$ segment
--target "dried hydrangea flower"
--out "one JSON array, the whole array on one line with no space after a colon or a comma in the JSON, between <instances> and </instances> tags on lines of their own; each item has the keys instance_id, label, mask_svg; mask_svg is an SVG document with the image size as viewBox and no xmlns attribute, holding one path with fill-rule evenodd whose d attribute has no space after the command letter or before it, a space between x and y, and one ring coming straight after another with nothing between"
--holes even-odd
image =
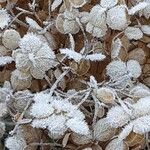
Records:
<instances>
[{"instance_id":1,"label":"dried hydrangea flower","mask_svg":"<svg viewBox=\"0 0 150 150\"><path fill-rule=\"evenodd\" d=\"M128 39L130 40L134 39L135 40L141 39L143 36L143 32L139 29L141 28L133 27L128 27L124 30L126 31L124 32Z\"/></svg>"},{"instance_id":2,"label":"dried hydrangea flower","mask_svg":"<svg viewBox=\"0 0 150 150\"><path fill-rule=\"evenodd\" d=\"M76 20L77 16L78 18L79 13L77 9L73 9L72 11L64 10L66 11L62 13L57 16L56 22L56 26L57 30L63 34L70 34L68 33L74 34L78 33L80 29L80 27L77 21Z\"/></svg>"},{"instance_id":3,"label":"dried hydrangea flower","mask_svg":"<svg viewBox=\"0 0 150 150\"><path fill-rule=\"evenodd\" d=\"M6 9L0 9L0 21L1 19L0 24L0 28L3 29L6 27L11 20L10 16L7 11Z\"/></svg>"},{"instance_id":4,"label":"dried hydrangea flower","mask_svg":"<svg viewBox=\"0 0 150 150\"><path fill-rule=\"evenodd\" d=\"M6 29L2 36L2 42L5 47L14 50L12 49L16 49L19 45L19 41L21 38L20 34L18 34L20 33L13 29L8 29L7 31Z\"/></svg>"},{"instance_id":5,"label":"dried hydrangea flower","mask_svg":"<svg viewBox=\"0 0 150 150\"><path fill-rule=\"evenodd\" d=\"M70 129L74 132L80 134L85 135L89 134L89 130L87 125L84 120L84 114L79 110L78 109L76 105L73 105L67 100L55 97L50 96L49 94L39 93L37 95L36 93L34 100L35 102L32 107L31 111L31 115L36 118L32 121L32 126L38 128L47 128L53 137L56 138L60 136L58 135L62 135L69 129Z\"/></svg>"},{"instance_id":6,"label":"dried hydrangea flower","mask_svg":"<svg viewBox=\"0 0 150 150\"><path fill-rule=\"evenodd\" d=\"M32 33L28 33L21 39L19 45L20 47L21 48L14 51L13 52L13 57L15 58L16 66L17 69L22 71L25 72L29 71L32 76L37 79L43 79L45 75L45 72L49 70L49 69L53 67L57 64L55 60L55 55L54 53L48 45L48 44L44 42L36 35Z\"/></svg>"},{"instance_id":7,"label":"dried hydrangea flower","mask_svg":"<svg viewBox=\"0 0 150 150\"><path fill-rule=\"evenodd\" d=\"M31 86L32 76L27 72L23 72L16 69L16 70L13 71L11 77L11 82L13 89L18 91L19 90L23 90L29 88Z\"/></svg>"},{"instance_id":8,"label":"dried hydrangea flower","mask_svg":"<svg viewBox=\"0 0 150 150\"><path fill-rule=\"evenodd\" d=\"M128 26L129 22L127 12L125 5L118 5L112 8L107 11L107 18L106 20L108 25L111 29L118 30L123 30Z\"/></svg>"},{"instance_id":9,"label":"dried hydrangea flower","mask_svg":"<svg viewBox=\"0 0 150 150\"><path fill-rule=\"evenodd\" d=\"M103 37L106 33L107 29L106 20L106 15L105 13L106 9L101 7L100 5L95 5L91 10L91 11L89 15L89 21L86 26L86 31L92 34L93 36L98 37Z\"/></svg>"}]
</instances>

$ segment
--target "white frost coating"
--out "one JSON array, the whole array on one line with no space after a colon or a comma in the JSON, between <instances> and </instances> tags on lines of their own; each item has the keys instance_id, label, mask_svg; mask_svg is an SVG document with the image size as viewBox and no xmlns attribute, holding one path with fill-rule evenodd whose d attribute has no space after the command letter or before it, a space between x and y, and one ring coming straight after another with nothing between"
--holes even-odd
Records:
<instances>
[{"instance_id":1,"label":"white frost coating","mask_svg":"<svg viewBox=\"0 0 150 150\"><path fill-rule=\"evenodd\" d=\"M7 29L9 30L6 30L2 36L2 42L4 46L12 50L16 49L19 45L19 40L20 42L21 37L19 33L20 32L15 31L17 30L11 29Z\"/></svg>"},{"instance_id":2,"label":"white frost coating","mask_svg":"<svg viewBox=\"0 0 150 150\"><path fill-rule=\"evenodd\" d=\"M143 33L142 32L139 28L135 27L128 27L124 30L126 31L124 32L128 39L130 40L134 39L135 40L141 39L143 37Z\"/></svg>"},{"instance_id":3,"label":"white frost coating","mask_svg":"<svg viewBox=\"0 0 150 150\"><path fill-rule=\"evenodd\" d=\"M130 77L137 78L141 75L142 72L141 67L138 61L134 60L129 60L127 63L127 69Z\"/></svg>"},{"instance_id":4,"label":"white frost coating","mask_svg":"<svg viewBox=\"0 0 150 150\"><path fill-rule=\"evenodd\" d=\"M141 10L142 10L148 6L148 3L144 2L140 2L140 3L128 10L128 13L131 15L133 15L137 12Z\"/></svg>"},{"instance_id":5,"label":"white frost coating","mask_svg":"<svg viewBox=\"0 0 150 150\"><path fill-rule=\"evenodd\" d=\"M9 56L1 56L0 59L0 66L3 66L12 62L13 61L15 60L11 57Z\"/></svg>"},{"instance_id":6,"label":"white frost coating","mask_svg":"<svg viewBox=\"0 0 150 150\"><path fill-rule=\"evenodd\" d=\"M0 9L0 28L3 29L6 27L11 20L10 16L7 11L6 9Z\"/></svg>"},{"instance_id":7,"label":"white frost coating","mask_svg":"<svg viewBox=\"0 0 150 150\"><path fill-rule=\"evenodd\" d=\"M118 2L118 0L101 0L100 3L101 6L108 9L115 6Z\"/></svg>"},{"instance_id":8,"label":"white frost coating","mask_svg":"<svg viewBox=\"0 0 150 150\"><path fill-rule=\"evenodd\" d=\"M109 77L110 75L110 78L116 80L120 77L121 77L126 74L127 74L126 65L124 62L117 60L115 61L113 61L107 65L106 69L106 73Z\"/></svg>"},{"instance_id":9,"label":"white frost coating","mask_svg":"<svg viewBox=\"0 0 150 150\"><path fill-rule=\"evenodd\" d=\"M111 29L117 30L121 30L125 29L128 25L129 23L127 17L126 6L124 5L120 5L116 6L108 10L107 15L107 23Z\"/></svg>"},{"instance_id":10,"label":"white frost coating","mask_svg":"<svg viewBox=\"0 0 150 150\"><path fill-rule=\"evenodd\" d=\"M147 35L150 35L150 25L142 25L141 28L142 32Z\"/></svg>"},{"instance_id":11,"label":"white frost coating","mask_svg":"<svg viewBox=\"0 0 150 150\"><path fill-rule=\"evenodd\" d=\"M32 125L33 127L42 128L48 128L50 135L55 135L56 138L60 136L58 135L62 135L69 129L70 129L76 133L80 134L85 135L89 134L89 130L88 126L84 120L84 114L80 111L76 105L73 105L68 101L64 99L59 99L56 97L52 97L47 94L41 93L37 93L39 94L36 94L34 99L35 101L31 109L31 115L36 118L32 121Z\"/></svg>"}]
</instances>

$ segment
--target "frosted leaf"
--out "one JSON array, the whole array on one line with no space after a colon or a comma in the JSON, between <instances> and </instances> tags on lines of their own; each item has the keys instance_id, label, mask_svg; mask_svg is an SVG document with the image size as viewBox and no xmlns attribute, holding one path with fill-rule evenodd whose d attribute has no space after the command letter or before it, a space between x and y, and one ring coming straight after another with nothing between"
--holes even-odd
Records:
<instances>
[{"instance_id":1,"label":"frosted leaf","mask_svg":"<svg viewBox=\"0 0 150 150\"><path fill-rule=\"evenodd\" d=\"M51 6L51 11L54 11L62 2L62 0L54 0L54 1Z\"/></svg>"},{"instance_id":2,"label":"frosted leaf","mask_svg":"<svg viewBox=\"0 0 150 150\"><path fill-rule=\"evenodd\" d=\"M7 50L3 45L0 45L0 57L3 56L7 56L8 52L8 48Z\"/></svg>"},{"instance_id":3,"label":"frosted leaf","mask_svg":"<svg viewBox=\"0 0 150 150\"><path fill-rule=\"evenodd\" d=\"M19 45L21 49L22 52L25 53L36 52L41 48L42 44L42 42L40 38L34 34L32 33L26 33L28 34L24 35L24 37L20 40Z\"/></svg>"},{"instance_id":4,"label":"frosted leaf","mask_svg":"<svg viewBox=\"0 0 150 150\"><path fill-rule=\"evenodd\" d=\"M89 134L89 130L88 126L84 121L80 120L77 118L72 118L74 119L69 119L66 124L68 128L70 128L73 132L83 135L88 135Z\"/></svg>"},{"instance_id":5,"label":"frosted leaf","mask_svg":"<svg viewBox=\"0 0 150 150\"><path fill-rule=\"evenodd\" d=\"M86 4L87 0L69 0L72 6L76 8L82 7L82 6Z\"/></svg>"},{"instance_id":6,"label":"frosted leaf","mask_svg":"<svg viewBox=\"0 0 150 150\"><path fill-rule=\"evenodd\" d=\"M99 141L106 141L110 139L114 136L115 132L115 129L111 127L109 123L108 123L106 118L102 118L104 119L100 119L96 124L94 127L94 138Z\"/></svg>"},{"instance_id":7,"label":"frosted leaf","mask_svg":"<svg viewBox=\"0 0 150 150\"><path fill-rule=\"evenodd\" d=\"M121 77L127 73L126 66L127 65L123 62L119 60L116 60L111 62L107 65L106 69L106 73L109 77L110 75L110 78L116 80L120 77Z\"/></svg>"},{"instance_id":8,"label":"frosted leaf","mask_svg":"<svg viewBox=\"0 0 150 150\"><path fill-rule=\"evenodd\" d=\"M127 69L130 77L137 78L141 75L142 72L141 67L138 61L134 60L129 60L127 63Z\"/></svg>"},{"instance_id":9,"label":"frosted leaf","mask_svg":"<svg viewBox=\"0 0 150 150\"><path fill-rule=\"evenodd\" d=\"M23 90L29 88L31 84L32 78L30 74L29 73L25 73L20 71L16 69L16 70L13 71L11 77L11 82L13 89L18 91L19 90Z\"/></svg>"},{"instance_id":10,"label":"frosted leaf","mask_svg":"<svg viewBox=\"0 0 150 150\"><path fill-rule=\"evenodd\" d=\"M139 3L130 9L128 11L129 14L132 15L133 15L137 12L141 10L142 10L148 6L148 3L145 2L141 2Z\"/></svg>"},{"instance_id":11,"label":"frosted leaf","mask_svg":"<svg viewBox=\"0 0 150 150\"><path fill-rule=\"evenodd\" d=\"M86 31L90 33L93 33L94 25L92 23L88 22L86 26Z\"/></svg>"},{"instance_id":12,"label":"frosted leaf","mask_svg":"<svg viewBox=\"0 0 150 150\"><path fill-rule=\"evenodd\" d=\"M150 96L150 92L149 88L144 86L141 84L142 85L138 85L134 87L130 90L130 94L131 94L135 97L139 98L143 98L147 96Z\"/></svg>"},{"instance_id":13,"label":"frosted leaf","mask_svg":"<svg viewBox=\"0 0 150 150\"><path fill-rule=\"evenodd\" d=\"M49 132L53 135L53 134L58 135L63 135L66 130L67 130L67 126L65 125L66 119L64 115L57 115L53 114L52 116L48 118L49 122L48 127Z\"/></svg>"},{"instance_id":14,"label":"frosted leaf","mask_svg":"<svg viewBox=\"0 0 150 150\"><path fill-rule=\"evenodd\" d=\"M122 46L122 43L120 39L118 38L112 42L111 51L111 58L113 59L119 56L120 50Z\"/></svg>"},{"instance_id":15,"label":"frosted leaf","mask_svg":"<svg viewBox=\"0 0 150 150\"><path fill-rule=\"evenodd\" d=\"M133 105L134 110L133 111L133 115L131 116L137 117L135 118L150 114L150 108L149 110L150 106L150 96L149 96L142 98L137 101L138 102Z\"/></svg>"},{"instance_id":16,"label":"frosted leaf","mask_svg":"<svg viewBox=\"0 0 150 150\"><path fill-rule=\"evenodd\" d=\"M55 138L59 137L64 134L64 132L70 128L71 130L80 134L87 134L87 133L89 130L87 125L84 120L84 114L80 111L76 105L73 105L68 101L67 100L55 97L51 97L50 95L41 92L41 93L36 94L34 98L35 103L33 105L31 109L31 116L32 114L35 118L32 123L33 128L34 127L41 128L48 128L49 131L51 136ZM41 108L41 112L40 110Z\"/></svg>"},{"instance_id":17,"label":"frosted leaf","mask_svg":"<svg viewBox=\"0 0 150 150\"><path fill-rule=\"evenodd\" d=\"M126 139L127 136L132 132L133 128L133 124L132 123L128 123L130 124L126 125L118 136L119 141L124 141L122 140Z\"/></svg>"},{"instance_id":18,"label":"frosted leaf","mask_svg":"<svg viewBox=\"0 0 150 150\"><path fill-rule=\"evenodd\" d=\"M140 10L140 15L144 15L147 19L150 17L150 1L148 0L143 0L148 3L148 6L141 11Z\"/></svg>"},{"instance_id":19,"label":"frosted leaf","mask_svg":"<svg viewBox=\"0 0 150 150\"><path fill-rule=\"evenodd\" d=\"M101 6L108 9L115 6L118 2L118 0L101 0L100 3Z\"/></svg>"},{"instance_id":20,"label":"frosted leaf","mask_svg":"<svg viewBox=\"0 0 150 150\"><path fill-rule=\"evenodd\" d=\"M5 132L5 123L1 122L0 123L0 138L2 138Z\"/></svg>"},{"instance_id":21,"label":"frosted leaf","mask_svg":"<svg viewBox=\"0 0 150 150\"><path fill-rule=\"evenodd\" d=\"M0 111L1 109L0 113L0 117L5 117L6 116L8 112L6 103L0 103Z\"/></svg>"},{"instance_id":22,"label":"frosted leaf","mask_svg":"<svg viewBox=\"0 0 150 150\"><path fill-rule=\"evenodd\" d=\"M99 53L95 54L97 53L93 54L90 54L85 57L86 60L97 61L101 61L106 58L106 56L100 53L98 54Z\"/></svg>"},{"instance_id":23,"label":"frosted leaf","mask_svg":"<svg viewBox=\"0 0 150 150\"><path fill-rule=\"evenodd\" d=\"M105 36L107 31L107 26L108 25L104 24L100 27L94 27L92 32L91 32L93 36L99 38Z\"/></svg>"},{"instance_id":24,"label":"frosted leaf","mask_svg":"<svg viewBox=\"0 0 150 150\"><path fill-rule=\"evenodd\" d=\"M0 28L3 29L6 27L11 20L10 16L7 11L6 9L0 9L0 21L1 19L0 24Z\"/></svg>"},{"instance_id":25,"label":"frosted leaf","mask_svg":"<svg viewBox=\"0 0 150 150\"><path fill-rule=\"evenodd\" d=\"M26 17L26 21L29 25L31 28L39 30L43 30L42 29L35 20L32 19L28 17Z\"/></svg>"},{"instance_id":26,"label":"frosted leaf","mask_svg":"<svg viewBox=\"0 0 150 150\"><path fill-rule=\"evenodd\" d=\"M116 106L114 107L113 107L108 111L107 116L106 118L111 127L115 128L120 127L121 127L130 121L130 117L124 110L121 106Z\"/></svg>"},{"instance_id":27,"label":"frosted leaf","mask_svg":"<svg viewBox=\"0 0 150 150\"><path fill-rule=\"evenodd\" d=\"M13 99L13 105L16 110L21 113L22 111L23 113L23 111L26 106L28 102L33 100L33 94L28 90L22 90L24 91L19 91L14 93L13 97L14 101Z\"/></svg>"},{"instance_id":28,"label":"frosted leaf","mask_svg":"<svg viewBox=\"0 0 150 150\"><path fill-rule=\"evenodd\" d=\"M144 116L142 117L137 119L132 122L133 124L133 132L140 134L144 134L149 132L150 130L150 116Z\"/></svg>"},{"instance_id":29,"label":"frosted leaf","mask_svg":"<svg viewBox=\"0 0 150 150\"><path fill-rule=\"evenodd\" d=\"M108 104L113 104L115 101L115 92L111 91L113 90L105 87L103 87L98 89L95 91L95 93L97 98L102 102Z\"/></svg>"},{"instance_id":30,"label":"frosted leaf","mask_svg":"<svg viewBox=\"0 0 150 150\"><path fill-rule=\"evenodd\" d=\"M23 37L20 41L20 43L19 45L21 49L15 50L12 55L15 59L16 63L16 68L22 71L26 71L25 72L29 71L32 76L37 79L43 79L45 75L45 72L49 70L51 68L57 65L57 63L55 59L55 55L54 53L48 45L48 43L44 42L43 42L41 38L32 33L29 33Z\"/></svg>"},{"instance_id":31,"label":"frosted leaf","mask_svg":"<svg viewBox=\"0 0 150 150\"><path fill-rule=\"evenodd\" d=\"M4 46L10 49L12 49L12 50L17 48L19 44L19 39L20 41L21 37L19 33L20 32L15 31L17 30L11 29L7 29L9 30L6 30L2 36L2 42Z\"/></svg>"},{"instance_id":32,"label":"frosted leaf","mask_svg":"<svg viewBox=\"0 0 150 150\"><path fill-rule=\"evenodd\" d=\"M124 5L120 5L116 6L108 10L107 15L107 23L111 29L117 30L121 30L125 29L128 25L129 23L127 17L126 9Z\"/></svg>"},{"instance_id":33,"label":"frosted leaf","mask_svg":"<svg viewBox=\"0 0 150 150\"><path fill-rule=\"evenodd\" d=\"M128 39L130 40L134 39L135 40L141 39L143 37L143 33L142 32L139 28L133 27L128 27L124 30L126 31L124 32Z\"/></svg>"},{"instance_id":34,"label":"frosted leaf","mask_svg":"<svg viewBox=\"0 0 150 150\"><path fill-rule=\"evenodd\" d=\"M9 56L6 56L2 57L4 56L0 57L0 66L3 66L7 64L11 63L13 63L11 62L15 60L11 57Z\"/></svg>"},{"instance_id":35,"label":"frosted leaf","mask_svg":"<svg viewBox=\"0 0 150 150\"><path fill-rule=\"evenodd\" d=\"M110 142L106 147L105 150L128 150L127 146L123 141L119 141L118 138L116 138L111 141Z\"/></svg>"},{"instance_id":36,"label":"frosted leaf","mask_svg":"<svg viewBox=\"0 0 150 150\"><path fill-rule=\"evenodd\" d=\"M101 27L102 25L106 23L106 14L105 13L106 9L101 7L100 5L95 5L91 10L90 15L89 22L92 24L97 27Z\"/></svg>"},{"instance_id":37,"label":"frosted leaf","mask_svg":"<svg viewBox=\"0 0 150 150\"><path fill-rule=\"evenodd\" d=\"M90 143L92 140L92 135L91 134L85 135L78 134L76 133L72 133L71 136L71 138L75 144L80 145L84 145Z\"/></svg>"},{"instance_id":38,"label":"frosted leaf","mask_svg":"<svg viewBox=\"0 0 150 150\"><path fill-rule=\"evenodd\" d=\"M141 28L142 32L147 35L150 35L150 25L142 25Z\"/></svg>"},{"instance_id":39,"label":"frosted leaf","mask_svg":"<svg viewBox=\"0 0 150 150\"><path fill-rule=\"evenodd\" d=\"M6 147L10 150L24 150L27 145L25 139L20 135L13 135L12 137L8 137L5 142Z\"/></svg>"},{"instance_id":40,"label":"frosted leaf","mask_svg":"<svg viewBox=\"0 0 150 150\"><path fill-rule=\"evenodd\" d=\"M64 54L70 58L76 60L74 61L78 62L82 59L82 55L81 54L74 51L75 50L71 50L67 48L65 49L60 49L61 54Z\"/></svg>"},{"instance_id":41,"label":"frosted leaf","mask_svg":"<svg viewBox=\"0 0 150 150\"><path fill-rule=\"evenodd\" d=\"M75 34L79 32L80 28L80 27L77 21L76 20L76 19L79 15L79 13L77 9L74 9L71 11L66 10L65 12L58 15L56 19L56 26L57 30L63 34L70 34L68 33L72 34Z\"/></svg>"}]
</instances>

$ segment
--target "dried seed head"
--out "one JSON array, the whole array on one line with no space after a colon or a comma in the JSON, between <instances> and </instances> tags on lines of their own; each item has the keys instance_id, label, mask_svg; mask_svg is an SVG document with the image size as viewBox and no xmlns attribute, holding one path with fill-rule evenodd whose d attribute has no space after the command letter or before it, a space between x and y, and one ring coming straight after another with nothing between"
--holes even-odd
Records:
<instances>
[{"instance_id":1,"label":"dried seed head","mask_svg":"<svg viewBox=\"0 0 150 150\"><path fill-rule=\"evenodd\" d=\"M20 71L16 69L16 70L13 71L11 77L11 82L13 89L19 91L17 90L22 90L26 89L30 87L32 78L30 74L29 73L25 73Z\"/></svg>"},{"instance_id":2,"label":"dried seed head","mask_svg":"<svg viewBox=\"0 0 150 150\"><path fill-rule=\"evenodd\" d=\"M127 14L126 7L123 5L119 5L117 6L116 6L108 10L107 15L107 23L111 29L118 30L123 30L127 27L129 23Z\"/></svg>"},{"instance_id":3,"label":"dried seed head","mask_svg":"<svg viewBox=\"0 0 150 150\"><path fill-rule=\"evenodd\" d=\"M12 50L17 48L19 43L19 41L21 38L20 34L18 34L20 33L13 29L9 29L7 30L6 30L2 36L2 42L4 46Z\"/></svg>"},{"instance_id":4,"label":"dried seed head","mask_svg":"<svg viewBox=\"0 0 150 150\"><path fill-rule=\"evenodd\" d=\"M109 123L105 117L104 119L100 119L96 124L94 128L94 138L99 141L106 141L110 139L114 136L116 130L114 129L116 128L112 128Z\"/></svg>"}]
</instances>

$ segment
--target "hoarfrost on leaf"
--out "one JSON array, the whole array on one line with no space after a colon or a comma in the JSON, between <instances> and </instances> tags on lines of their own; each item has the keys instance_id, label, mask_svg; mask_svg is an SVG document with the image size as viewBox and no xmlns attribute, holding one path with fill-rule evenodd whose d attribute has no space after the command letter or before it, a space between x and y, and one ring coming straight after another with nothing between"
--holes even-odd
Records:
<instances>
[{"instance_id":1,"label":"hoarfrost on leaf","mask_svg":"<svg viewBox=\"0 0 150 150\"><path fill-rule=\"evenodd\" d=\"M0 21L1 19L0 24L0 28L3 29L6 27L11 20L10 16L7 11L6 9L0 9Z\"/></svg>"},{"instance_id":2,"label":"hoarfrost on leaf","mask_svg":"<svg viewBox=\"0 0 150 150\"><path fill-rule=\"evenodd\" d=\"M143 33L142 32L139 28L135 27L128 27L124 30L126 31L124 32L128 39L130 40L134 39L135 40L141 39L143 37Z\"/></svg>"},{"instance_id":3,"label":"hoarfrost on leaf","mask_svg":"<svg viewBox=\"0 0 150 150\"><path fill-rule=\"evenodd\" d=\"M12 57L8 56L3 56L1 57L0 58L0 66L4 66L4 65L12 63L14 60Z\"/></svg>"},{"instance_id":4,"label":"hoarfrost on leaf","mask_svg":"<svg viewBox=\"0 0 150 150\"><path fill-rule=\"evenodd\" d=\"M115 6L118 2L118 0L101 0L100 3L101 6L108 9Z\"/></svg>"}]
</instances>

